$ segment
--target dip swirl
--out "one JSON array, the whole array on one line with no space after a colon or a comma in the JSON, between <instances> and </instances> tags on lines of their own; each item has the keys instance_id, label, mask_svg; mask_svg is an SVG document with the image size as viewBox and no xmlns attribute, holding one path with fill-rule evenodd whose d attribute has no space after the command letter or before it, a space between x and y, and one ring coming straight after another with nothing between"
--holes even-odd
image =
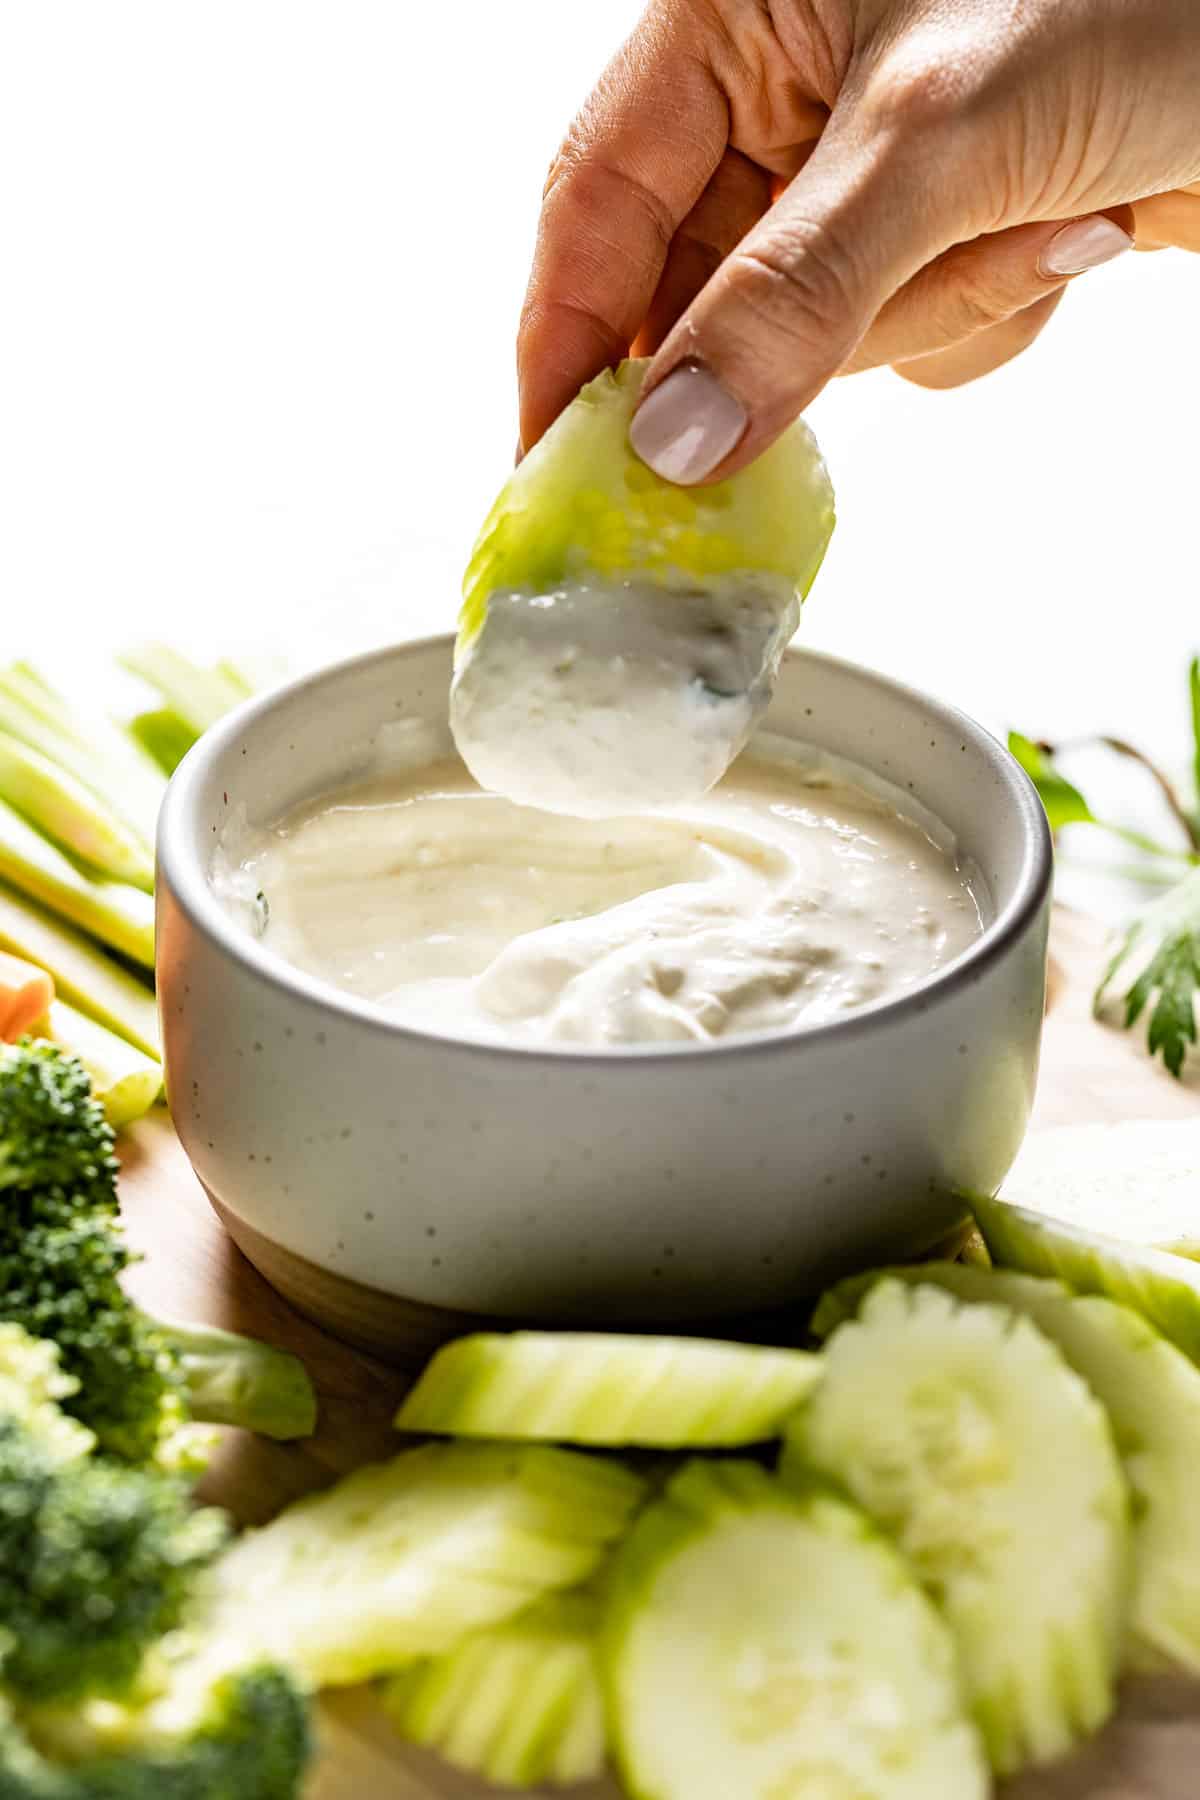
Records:
<instances>
[{"instance_id":1,"label":"dip swirl","mask_svg":"<svg viewBox=\"0 0 1200 1800\"><path fill-rule=\"evenodd\" d=\"M980 934L986 897L971 869L959 865L950 835L926 820L919 822L837 771L744 753L721 783L695 804L624 819L586 820L521 807L479 789L456 758L339 793L223 850L213 880L229 904L279 957L417 1028L441 1034L515 1044L590 1048L650 1043L714 1042L737 1034L790 1031L824 1023L910 991L956 957Z\"/></svg>"}]
</instances>

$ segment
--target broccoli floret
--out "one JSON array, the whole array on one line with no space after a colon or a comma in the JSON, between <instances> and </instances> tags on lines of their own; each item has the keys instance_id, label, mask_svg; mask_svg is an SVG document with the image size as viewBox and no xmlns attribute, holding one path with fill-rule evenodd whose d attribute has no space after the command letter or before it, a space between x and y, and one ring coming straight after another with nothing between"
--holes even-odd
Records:
<instances>
[{"instance_id":1,"label":"broccoli floret","mask_svg":"<svg viewBox=\"0 0 1200 1800\"><path fill-rule=\"evenodd\" d=\"M228 1535L224 1516L212 1510L193 1510L185 1483L154 1469L131 1469L88 1453L63 1457L59 1443L43 1429L46 1401L32 1420L4 1411L0 1399L0 1614L5 1640L0 1672L7 1687L26 1699L64 1701L91 1694L121 1695L135 1679L150 1646L181 1622L196 1571L212 1560Z\"/></svg>"},{"instance_id":2,"label":"broccoli floret","mask_svg":"<svg viewBox=\"0 0 1200 1800\"><path fill-rule=\"evenodd\" d=\"M248 1667L241 1646L204 1629L208 1616L195 1591L197 1572L210 1562L227 1535L224 1515L191 1508L185 1484L157 1469L129 1469L97 1453L92 1436L58 1410L75 1385L59 1368L57 1351L10 1324L0 1327L0 1788L0 1800L294 1800L310 1750L306 1702L289 1675L274 1666Z\"/></svg>"},{"instance_id":3,"label":"broccoli floret","mask_svg":"<svg viewBox=\"0 0 1200 1800\"><path fill-rule=\"evenodd\" d=\"M40 1714L0 1713L0 1800L296 1800L312 1750L307 1703L289 1676L277 1667L269 1665L223 1676L179 1710L168 1693L142 1709L108 1720L90 1744L77 1722Z\"/></svg>"},{"instance_id":4,"label":"broccoli floret","mask_svg":"<svg viewBox=\"0 0 1200 1800\"><path fill-rule=\"evenodd\" d=\"M91 1210L115 1213L117 1164L113 1150L114 1138L101 1107L92 1096L91 1081L80 1063L52 1043L27 1041L0 1049L0 1190L61 1189L86 1201Z\"/></svg>"},{"instance_id":5,"label":"broccoli floret","mask_svg":"<svg viewBox=\"0 0 1200 1800\"><path fill-rule=\"evenodd\" d=\"M0 1316L59 1346L63 1366L80 1384L66 1407L95 1433L104 1450L129 1462L192 1466L207 1436L188 1431L188 1423L233 1425L284 1440L311 1435L316 1423L316 1397L301 1361L286 1352L231 1332L156 1319L128 1299L120 1278L133 1259L114 1221L84 1216L66 1224L45 1224L35 1217L38 1210L71 1214L60 1194L33 1194L7 1206L0 1195Z\"/></svg>"},{"instance_id":6,"label":"broccoli floret","mask_svg":"<svg viewBox=\"0 0 1200 1800\"><path fill-rule=\"evenodd\" d=\"M0 1317L58 1345L64 1371L79 1383L65 1407L93 1431L106 1451L134 1463L168 1460L187 1417L184 1376L179 1360L156 1327L126 1296L120 1278L132 1259L115 1223L104 1216L90 1216L81 1204L72 1218L72 1197L61 1190L0 1195Z\"/></svg>"},{"instance_id":7,"label":"broccoli floret","mask_svg":"<svg viewBox=\"0 0 1200 1800\"><path fill-rule=\"evenodd\" d=\"M0 1417L20 1422L45 1454L59 1464L88 1454L95 1444L93 1433L62 1412L62 1404L73 1392L77 1384L61 1370L58 1349L54 1344L34 1339L18 1325L3 1322L0 1326Z\"/></svg>"},{"instance_id":8,"label":"broccoli floret","mask_svg":"<svg viewBox=\"0 0 1200 1800\"><path fill-rule=\"evenodd\" d=\"M112 1139L80 1064L51 1043L24 1044L0 1057L0 1316L59 1346L63 1368L78 1384L67 1408L95 1433L104 1451L130 1462L193 1467L200 1455L200 1434L188 1431L188 1421L238 1425L283 1439L309 1435L315 1426L316 1402L307 1374L296 1358L231 1333L158 1321L131 1302L121 1282L133 1259L117 1224Z\"/></svg>"}]
</instances>

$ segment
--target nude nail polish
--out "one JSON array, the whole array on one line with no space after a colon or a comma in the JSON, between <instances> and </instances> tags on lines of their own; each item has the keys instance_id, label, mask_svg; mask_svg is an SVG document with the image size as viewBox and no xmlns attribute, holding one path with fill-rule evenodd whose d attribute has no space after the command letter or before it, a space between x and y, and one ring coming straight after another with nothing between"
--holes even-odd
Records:
<instances>
[{"instance_id":1,"label":"nude nail polish","mask_svg":"<svg viewBox=\"0 0 1200 1800\"><path fill-rule=\"evenodd\" d=\"M684 485L705 479L729 454L744 435L749 417L740 402L707 370L690 362L675 369L644 400L633 417L629 433L630 442L637 455L665 480Z\"/></svg>"},{"instance_id":2,"label":"nude nail polish","mask_svg":"<svg viewBox=\"0 0 1200 1800\"><path fill-rule=\"evenodd\" d=\"M1085 272L1110 261L1133 247L1133 238L1117 224L1102 214L1068 223L1050 241L1042 253L1039 264L1040 272L1049 277L1068 277Z\"/></svg>"}]
</instances>

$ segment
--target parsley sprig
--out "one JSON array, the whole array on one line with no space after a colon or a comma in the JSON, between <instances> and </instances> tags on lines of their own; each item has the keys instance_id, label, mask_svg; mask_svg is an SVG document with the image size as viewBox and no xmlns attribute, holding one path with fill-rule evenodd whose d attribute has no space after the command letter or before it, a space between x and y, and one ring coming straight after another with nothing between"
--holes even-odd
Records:
<instances>
[{"instance_id":1,"label":"parsley sprig","mask_svg":"<svg viewBox=\"0 0 1200 1800\"><path fill-rule=\"evenodd\" d=\"M1085 824L1109 833L1146 859L1179 865L1179 877L1168 891L1138 911L1125 927L1094 995L1098 1014L1119 975L1132 965L1138 971L1123 996L1125 1029L1132 1028L1149 1010L1147 1040L1151 1056L1160 1055L1172 1076L1181 1076L1188 1054L1198 1041L1197 1005L1200 998L1200 660L1197 656L1189 667L1189 696L1194 752L1190 774L1192 793L1185 798L1174 783L1145 753L1121 738L1105 737L1088 741L1144 766L1156 784L1176 825L1180 843L1169 846L1098 814L1081 791L1063 773L1056 760L1068 746L1032 740L1015 731L1009 734L1009 748L1037 786L1054 833L1066 825Z\"/></svg>"}]
</instances>

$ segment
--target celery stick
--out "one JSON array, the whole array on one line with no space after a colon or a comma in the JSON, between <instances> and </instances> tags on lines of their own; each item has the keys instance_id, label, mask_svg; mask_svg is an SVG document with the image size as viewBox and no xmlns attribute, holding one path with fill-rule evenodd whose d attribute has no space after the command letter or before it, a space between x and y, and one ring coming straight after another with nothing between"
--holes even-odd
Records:
<instances>
[{"instance_id":1,"label":"celery stick","mask_svg":"<svg viewBox=\"0 0 1200 1800\"><path fill-rule=\"evenodd\" d=\"M55 918L0 881L0 947L52 973L60 996L152 1057L161 1059L161 1042L156 1005L151 989L138 977L107 956L90 938Z\"/></svg>"},{"instance_id":2,"label":"celery stick","mask_svg":"<svg viewBox=\"0 0 1200 1800\"><path fill-rule=\"evenodd\" d=\"M152 851L88 788L69 772L17 739L0 730L0 800L4 800L48 836L102 874L152 892L154 871Z\"/></svg>"},{"instance_id":3,"label":"celery stick","mask_svg":"<svg viewBox=\"0 0 1200 1800\"><path fill-rule=\"evenodd\" d=\"M222 659L216 666L216 673L238 691L242 699L249 698L256 690L258 684L245 669L232 659Z\"/></svg>"},{"instance_id":4,"label":"celery stick","mask_svg":"<svg viewBox=\"0 0 1200 1800\"><path fill-rule=\"evenodd\" d=\"M130 722L128 728L131 735L154 760L158 767L169 777L173 773L197 739L197 733L170 706L139 713Z\"/></svg>"},{"instance_id":5,"label":"celery stick","mask_svg":"<svg viewBox=\"0 0 1200 1800\"><path fill-rule=\"evenodd\" d=\"M132 828L147 849L153 849L158 813L166 786L161 772L118 726L104 716L84 714L28 666L19 664L0 672L0 727L78 779Z\"/></svg>"},{"instance_id":6,"label":"celery stick","mask_svg":"<svg viewBox=\"0 0 1200 1800\"><path fill-rule=\"evenodd\" d=\"M122 666L157 690L168 704L198 736L246 698L243 688L216 669L203 669L167 646L150 644L126 653L120 659Z\"/></svg>"},{"instance_id":7,"label":"celery stick","mask_svg":"<svg viewBox=\"0 0 1200 1800\"><path fill-rule=\"evenodd\" d=\"M91 1078L95 1095L114 1130L120 1130L143 1115L163 1096L162 1064L65 1002L54 1001L44 1028L34 1034L47 1037L80 1060Z\"/></svg>"},{"instance_id":8,"label":"celery stick","mask_svg":"<svg viewBox=\"0 0 1200 1800\"><path fill-rule=\"evenodd\" d=\"M154 964L154 902L141 888L92 878L0 800L0 876L27 895L121 953L151 970Z\"/></svg>"},{"instance_id":9,"label":"celery stick","mask_svg":"<svg viewBox=\"0 0 1200 1800\"><path fill-rule=\"evenodd\" d=\"M235 657L222 659L217 666L218 670L240 689L247 698L284 683L298 672L295 661L278 650L261 647L241 652Z\"/></svg>"}]
</instances>

